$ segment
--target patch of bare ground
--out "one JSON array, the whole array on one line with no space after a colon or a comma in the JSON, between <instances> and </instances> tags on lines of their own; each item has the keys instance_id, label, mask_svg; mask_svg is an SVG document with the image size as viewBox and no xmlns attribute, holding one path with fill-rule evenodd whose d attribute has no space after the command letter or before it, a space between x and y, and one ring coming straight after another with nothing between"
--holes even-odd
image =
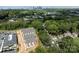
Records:
<instances>
[{"instance_id":1,"label":"patch of bare ground","mask_svg":"<svg viewBox=\"0 0 79 59\"><path fill-rule=\"evenodd\" d=\"M22 30L17 30L16 33L17 31L18 41L18 53L27 53L31 51L34 51L37 46L39 46L39 39L38 35L36 35L36 39L35 46L30 48L27 48L27 43L26 45L24 38L24 34L20 31Z\"/></svg>"},{"instance_id":2,"label":"patch of bare ground","mask_svg":"<svg viewBox=\"0 0 79 59\"><path fill-rule=\"evenodd\" d=\"M18 52L20 53L24 53L26 50L24 40L22 36L22 34L20 30L17 30L18 42L18 47L19 51Z\"/></svg>"}]
</instances>

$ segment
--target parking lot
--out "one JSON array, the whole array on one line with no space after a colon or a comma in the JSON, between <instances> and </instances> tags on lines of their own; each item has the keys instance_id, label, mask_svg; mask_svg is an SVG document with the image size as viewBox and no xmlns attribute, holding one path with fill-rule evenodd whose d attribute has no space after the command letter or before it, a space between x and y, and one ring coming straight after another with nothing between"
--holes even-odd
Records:
<instances>
[{"instance_id":1,"label":"parking lot","mask_svg":"<svg viewBox=\"0 0 79 59\"><path fill-rule=\"evenodd\" d=\"M0 32L0 52L9 52L7 53L12 52L16 52L17 40L16 33L14 32Z\"/></svg>"}]
</instances>

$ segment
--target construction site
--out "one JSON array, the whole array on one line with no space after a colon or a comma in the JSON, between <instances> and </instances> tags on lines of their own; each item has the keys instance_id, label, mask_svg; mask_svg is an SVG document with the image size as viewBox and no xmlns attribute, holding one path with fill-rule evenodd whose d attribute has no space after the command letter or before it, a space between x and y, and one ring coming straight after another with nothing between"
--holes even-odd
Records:
<instances>
[{"instance_id":1,"label":"construction site","mask_svg":"<svg viewBox=\"0 0 79 59\"><path fill-rule=\"evenodd\" d=\"M38 45L38 39L39 39L36 32L34 28L24 28L26 29L21 29L14 31L0 31L0 52L3 53L27 53L34 50Z\"/></svg>"}]
</instances>

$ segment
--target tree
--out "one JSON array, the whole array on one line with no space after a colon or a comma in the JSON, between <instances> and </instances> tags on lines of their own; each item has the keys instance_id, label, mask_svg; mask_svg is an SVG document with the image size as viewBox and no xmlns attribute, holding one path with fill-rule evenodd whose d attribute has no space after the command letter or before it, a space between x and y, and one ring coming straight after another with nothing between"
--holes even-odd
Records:
<instances>
[{"instance_id":1,"label":"tree","mask_svg":"<svg viewBox=\"0 0 79 59\"><path fill-rule=\"evenodd\" d=\"M51 47L50 46L47 50L47 52L52 53L57 53L61 52L59 47L55 46Z\"/></svg>"},{"instance_id":2,"label":"tree","mask_svg":"<svg viewBox=\"0 0 79 59\"><path fill-rule=\"evenodd\" d=\"M31 24L32 26L39 30L40 29L42 29L42 22L39 20L33 20Z\"/></svg>"},{"instance_id":3,"label":"tree","mask_svg":"<svg viewBox=\"0 0 79 59\"><path fill-rule=\"evenodd\" d=\"M47 29L49 33L54 34L58 34L59 30L59 24L55 21L49 21L51 20L45 22L46 29Z\"/></svg>"},{"instance_id":4,"label":"tree","mask_svg":"<svg viewBox=\"0 0 79 59\"><path fill-rule=\"evenodd\" d=\"M74 52L78 52L79 50L78 51L78 46L75 46L77 45L73 43L75 43L74 40L76 40L72 38L68 36L68 37L61 38L63 39L59 42L58 43L61 50L61 52L65 52L69 53Z\"/></svg>"},{"instance_id":5,"label":"tree","mask_svg":"<svg viewBox=\"0 0 79 59\"><path fill-rule=\"evenodd\" d=\"M70 33L71 32L77 32L78 31L77 26L79 25L75 22L73 23L71 23Z\"/></svg>"},{"instance_id":6,"label":"tree","mask_svg":"<svg viewBox=\"0 0 79 59\"><path fill-rule=\"evenodd\" d=\"M71 24L68 22L62 21L64 22L60 22L60 25L59 29L60 31L63 30L61 31L66 32L70 30Z\"/></svg>"},{"instance_id":7,"label":"tree","mask_svg":"<svg viewBox=\"0 0 79 59\"><path fill-rule=\"evenodd\" d=\"M51 46L51 39L50 38L44 30L40 31L39 32L39 37L41 41L44 46Z\"/></svg>"},{"instance_id":8,"label":"tree","mask_svg":"<svg viewBox=\"0 0 79 59\"><path fill-rule=\"evenodd\" d=\"M36 48L35 51L37 53L45 53L46 52L44 48L40 46Z\"/></svg>"}]
</instances>

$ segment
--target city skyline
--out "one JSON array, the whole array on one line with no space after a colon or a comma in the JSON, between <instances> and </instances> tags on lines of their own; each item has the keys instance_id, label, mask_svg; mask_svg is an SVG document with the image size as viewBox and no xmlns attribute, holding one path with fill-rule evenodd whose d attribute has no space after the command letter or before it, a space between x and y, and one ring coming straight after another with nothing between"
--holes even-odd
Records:
<instances>
[{"instance_id":1,"label":"city skyline","mask_svg":"<svg viewBox=\"0 0 79 59\"><path fill-rule=\"evenodd\" d=\"M79 8L79 6L0 6L0 9L31 9L39 7L46 8L71 8L71 9L75 8Z\"/></svg>"}]
</instances>

